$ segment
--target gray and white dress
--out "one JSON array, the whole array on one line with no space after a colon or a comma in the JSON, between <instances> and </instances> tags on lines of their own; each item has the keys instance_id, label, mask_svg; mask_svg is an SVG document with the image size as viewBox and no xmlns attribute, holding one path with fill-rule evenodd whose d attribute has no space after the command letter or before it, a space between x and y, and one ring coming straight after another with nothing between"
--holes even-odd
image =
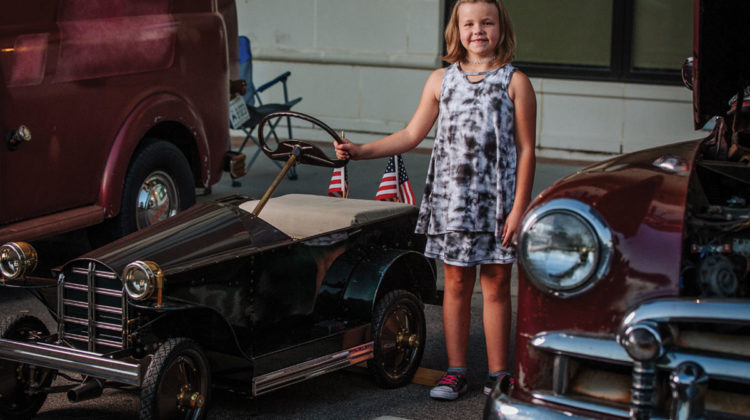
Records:
<instances>
[{"instance_id":1,"label":"gray and white dress","mask_svg":"<svg viewBox=\"0 0 750 420\"><path fill-rule=\"evenodd\" d=\"M514 105L508 94L508 86L515 68L509 64L487 72L481 81L471 82L460 68L458 63L454 63L445 69L441 92L437 131L427 175L416 231L427 235L426 256L439 259L451 265L472 266L483 264L505 264L515 262L515 249L502 247L501 235L504 222L513 205L515 190L517 161L514 120Z\"/></svg>"}]
</instances>

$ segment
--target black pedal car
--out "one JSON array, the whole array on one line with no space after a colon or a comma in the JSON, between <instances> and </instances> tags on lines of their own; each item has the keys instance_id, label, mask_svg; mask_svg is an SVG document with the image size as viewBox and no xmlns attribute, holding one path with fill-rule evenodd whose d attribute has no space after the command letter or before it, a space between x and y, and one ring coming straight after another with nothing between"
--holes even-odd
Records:
<instances>
[{"instance_id":1,"label":"black pedal car","mask_svg":"<svg viewBox=\"0 0 750 420\"><path fill-rule=\"evenodd\" d=\"M57 284L47 285L32 275L36 252L26 243L7 243L0 248L3 287L25 287L46 304L58 327L52 332L37 318L27 315L9 317L0 324L0 419L30 418L38 411L49 393L66 392L71 402L97 397L105 387L131 388L140 394L140 418L202 418L210 401L212 382L258 395L323 374L366 361L379 386L396 387L409 382L420 364L425 342L423 303L436 301L435 263L422 255L424 239L413 233L418 209L407 204L305 195L270 196L293 162L329 167L341 166L347 162L329 159L319 148L303 142L282 142L275 152L262 145L270 158L288 162L261 201L234 196L214 202L200 203L181 214L79 257L57 269ZM311 121L338 139L335 132L312 117L292 112L283 114ZM52 386L59 371L73 383ZM258 132L262 143L263 120Z\"/></svg>"}]
</instances>

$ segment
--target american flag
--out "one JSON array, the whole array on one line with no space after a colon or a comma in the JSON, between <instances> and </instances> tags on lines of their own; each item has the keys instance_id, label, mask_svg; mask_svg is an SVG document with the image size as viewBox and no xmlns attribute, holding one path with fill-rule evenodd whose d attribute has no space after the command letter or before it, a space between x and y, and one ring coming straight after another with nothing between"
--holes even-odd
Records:
<instances>
[{"instance_id":1,"label":"american flag","mask_svg":"<svg viewBox=\"0 0 750 420\"><path fill-rule=\"evenodd\" d=\"M414 196L408 176L401 155L396 155L389 158L386 168L376 195L374 200L396 201L414 205L415 201Z\"/></svg>"},{"instance_id":2,"label":"american flag","mask_svg":"<svg viewBox=\"0 0 750 420\"><path fill-rule=\"evenodd\" d=\"M346 172L346 167L342 166L334 169L329 186L328 191L328 196L337 197L348 198L348 175Z\"/></svg>"}]
</instances>

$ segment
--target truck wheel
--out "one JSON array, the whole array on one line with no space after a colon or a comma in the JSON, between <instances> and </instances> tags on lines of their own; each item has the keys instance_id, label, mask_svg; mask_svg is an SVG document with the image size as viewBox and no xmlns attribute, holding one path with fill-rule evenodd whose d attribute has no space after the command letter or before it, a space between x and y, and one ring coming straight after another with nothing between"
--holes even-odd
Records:
<instances>
[{"instance_id":1,"label":"truck wheel","mask_svg":"<svg viewBox=\"0 0 750 420\"><path fill-rule=\"evenodd\" d=\"M141 149L136 155L128 170L123 189L123 199L119 216L122 233L127 234L151 225L174 215L180 211L188 208L195 203L195 192L192 171L183 153L174 145L166 141L154 141Z\"/></svg>"},{"instance_id":2,"label":"truck wheel","mask_svg":"<svg viewBox=\"0 0 750 420\"><path fill-rule=\"evenodd\" d=\"M0 360L0 418L5 420L28 419L35 415L44 403L48 394L40 391L36 388L48 388L57 373L53 370L36 367L5 360ZM49 335L49 331L41 320L35 317L27 315L13 315L6 317L0 323L0 337L20 341L30 341L40 337ZM32 383L37 385L32 388Z\"/></svg>"},{"instance_id":3,"label":"truck wheel","mask_svg":"<svg viewBox=\"0 0 750 420\"><path fill-rule=\"evenodd\" d=\"M162 140L151 139L136 152L128 169L123 186L121 207L118 215L105 223L90 230L89 238L94 246L100 246L174 215L192 206L196 202L194 180L191 168L184 154L172 143Z\"/></svg>"},{"instance_id":4,"label":"truck wheel","mask_svg":"<svg viewBox=\"0 0 750 420\"><path fill-rule=\"evenodd\" d=\"M410 382L419 366L423 355L426 336L425 318L422 302L413 294L404 290L395 290L388 293L377 302L373 316L374 357L368 363L368 368L373 374L378 385L384 388L393 388L402 386Z\"/></svg>"},{"instance_id":5,"label":"truck wheel","mask_svg":"<svg viewBox=\"0 0 750 420\"><path fill-rule=\"evenodd\" d=\"M201 419L205 417L210 395L210 369L208 360L199 346L192 340L185 338L170 338L163 343L154 355L148 367L140 395L140 420L189 419Z\"/></svg>"}]
</instances>

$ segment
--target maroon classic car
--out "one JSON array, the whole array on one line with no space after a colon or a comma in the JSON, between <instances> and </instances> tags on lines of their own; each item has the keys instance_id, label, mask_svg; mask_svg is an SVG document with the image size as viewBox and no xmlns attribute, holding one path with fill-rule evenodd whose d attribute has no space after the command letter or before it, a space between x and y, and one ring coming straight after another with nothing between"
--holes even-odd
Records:
<instances>
[{"instance_id":1,"label":"maroon classic car","mask_svg":"<svg viewBox=\"0 0 750 420\"><path fill-rule=\"evenodd\" d=\"M228 140L230 63L237 63L236 7L233 0L56 0L7 1L0 15L0 165L0 241L28 241L95 225L103 226L103 236L111 240L171 215L195 203L195 187L209 187L220 179Z\"/></svg>"},{"instance_id":2,"label":"maroon classic car","mask_svg":"<svg viewBox=\"0 0 750 420\"><path fill-rule=\"evenodd\" d=\"M492 393L485 407L485 418L520 419L611 418L733 419L750 417L750 103L747 88L750 84L750 38L747 33L750 2L743 0L695 0L694 58L685 65L686 84L693 89L696 129L716 115L715 127L707 138L627 154L581 170L549 187L532 203L523 223L518 245L520 266L514 380L504 380Z\"/></svg>"}]
</instances>

